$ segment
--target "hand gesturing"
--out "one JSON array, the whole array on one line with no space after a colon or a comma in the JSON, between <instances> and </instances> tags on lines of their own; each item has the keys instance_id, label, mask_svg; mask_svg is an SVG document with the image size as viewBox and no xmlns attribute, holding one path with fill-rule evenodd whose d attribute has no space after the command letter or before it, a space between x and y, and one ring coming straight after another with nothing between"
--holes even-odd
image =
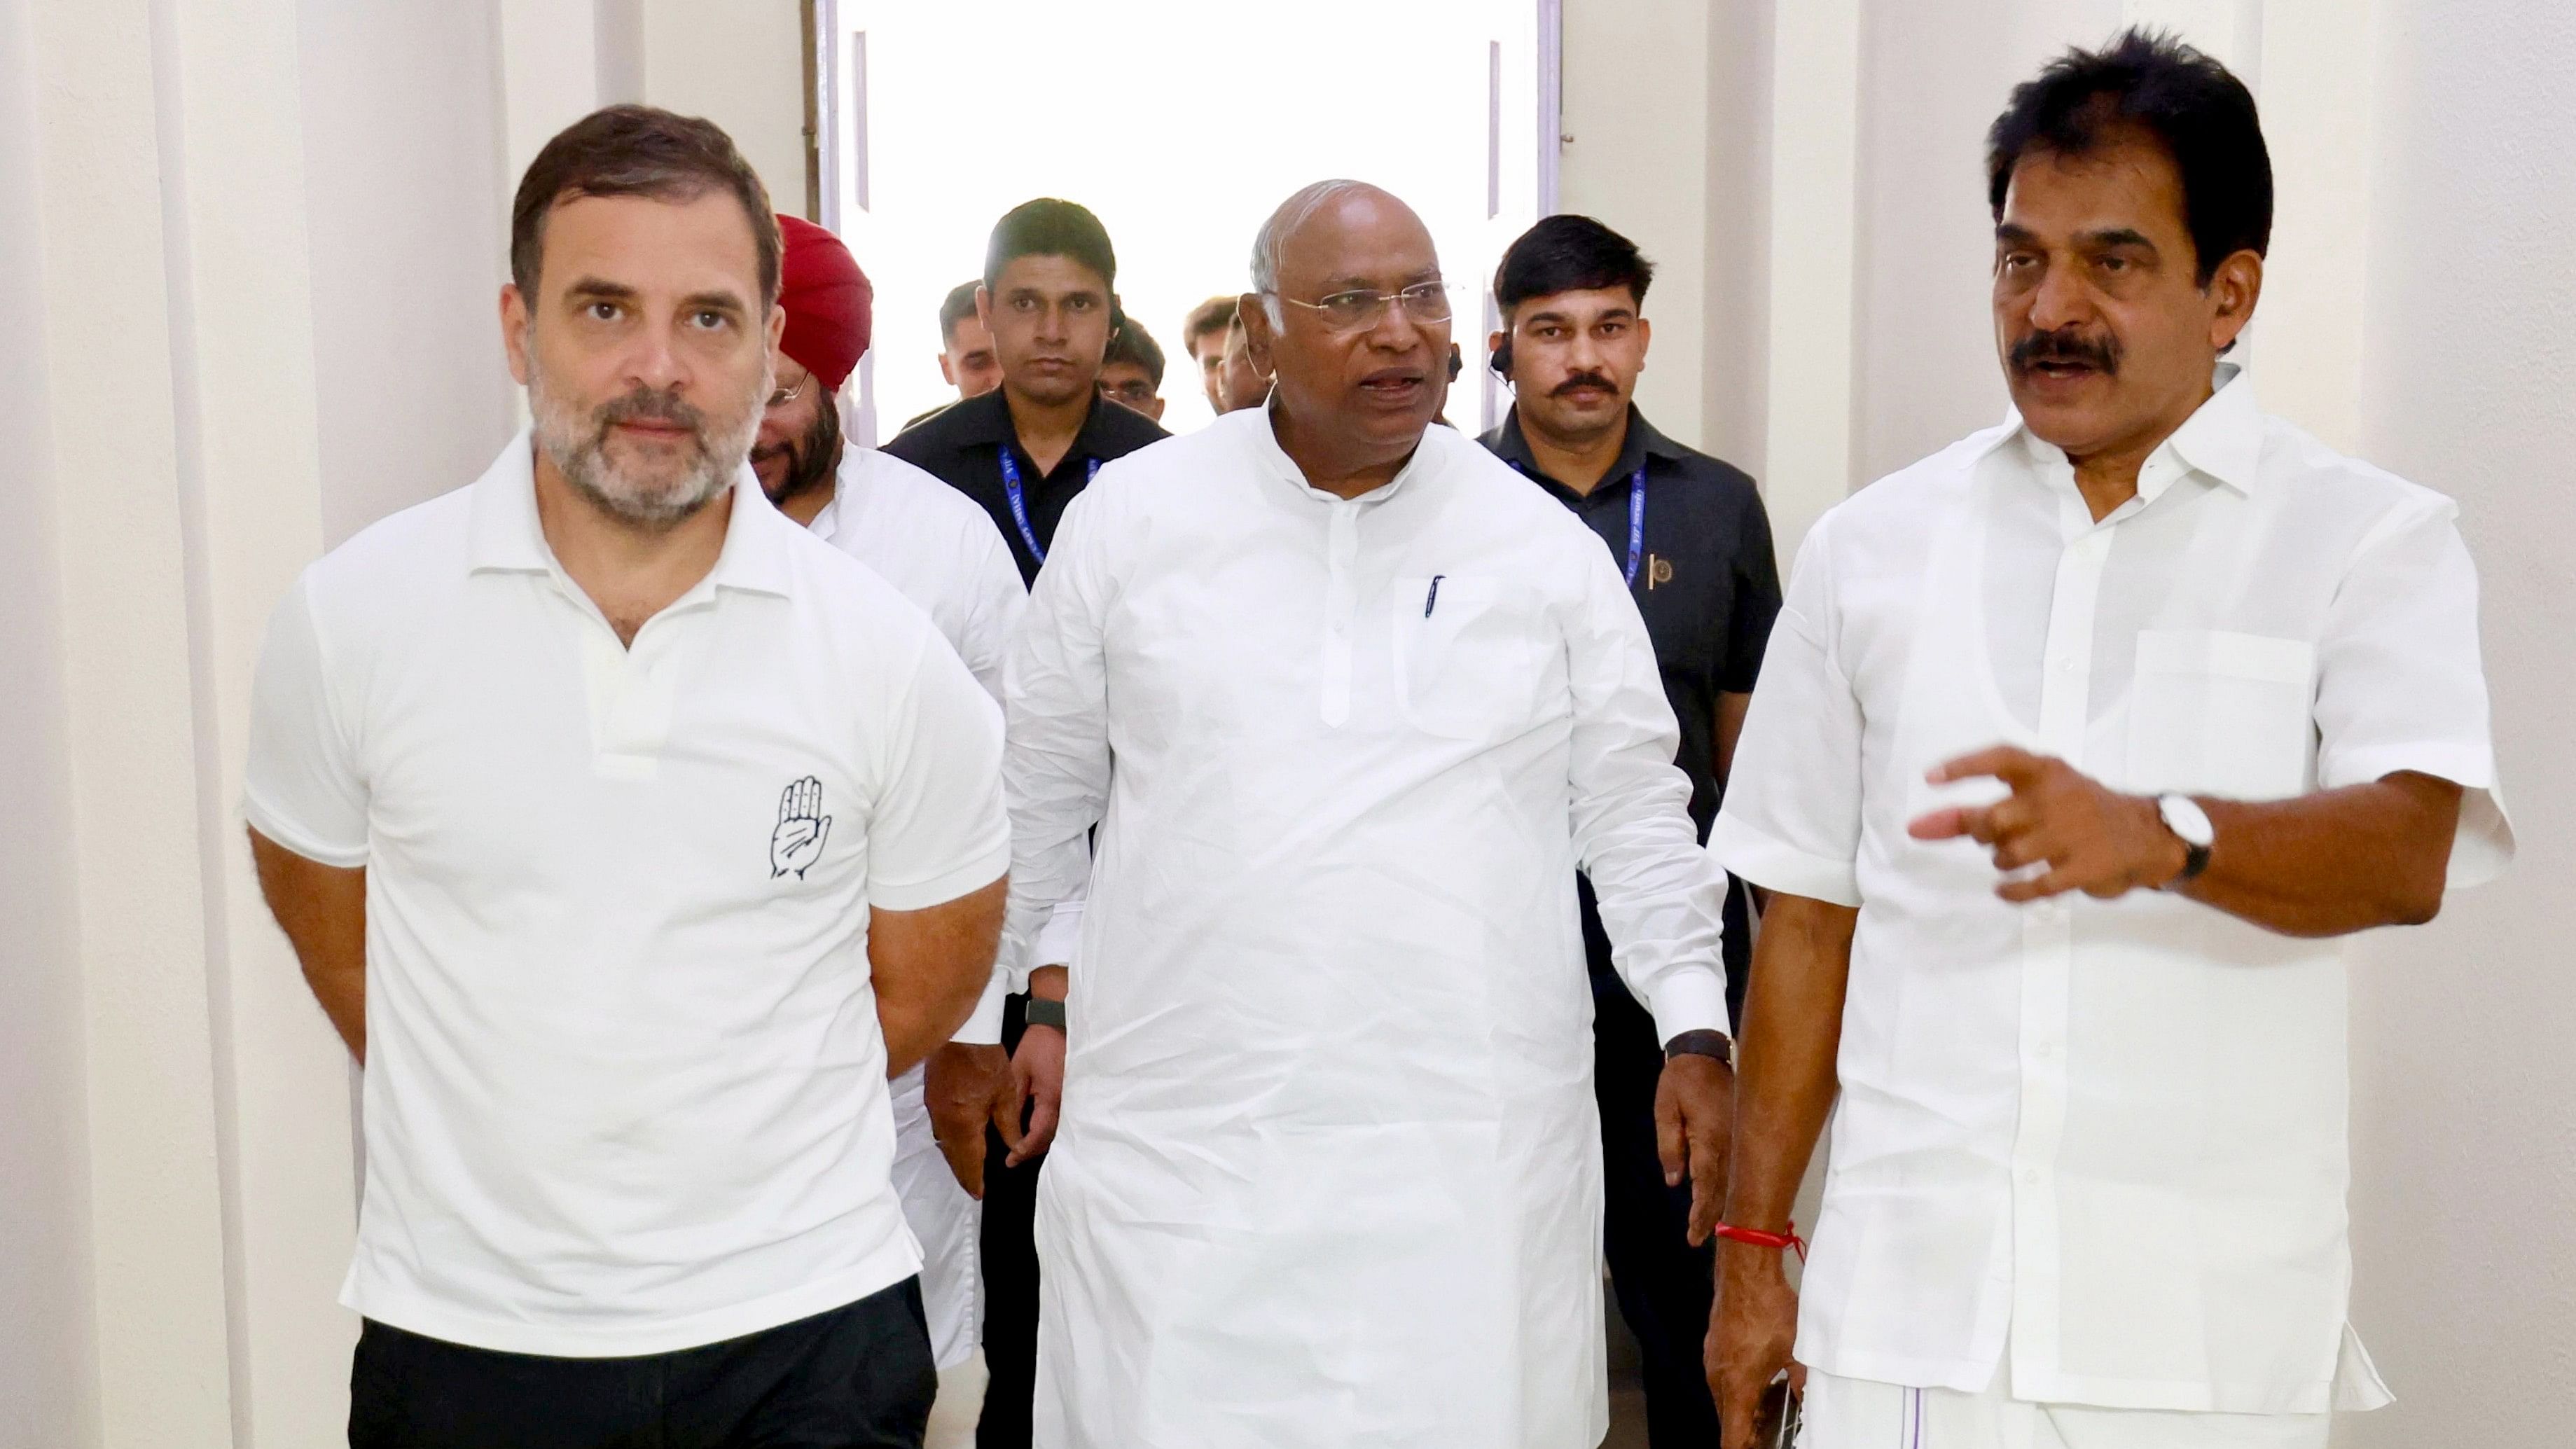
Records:
<instances>
[{"instance_id":1,"label":"hand gesturing","mask_svg":"<svg viewBox=\"0 0 2576 1449\"><path fill-rule=\"evenodd\" d=\"M820 856L832 819L821 814L822 787L818 779L809 775L791 784L782 794L778 823L773 832L770 853L774 879L792 873L801 879Z\"/></svg>"}]
</instances>

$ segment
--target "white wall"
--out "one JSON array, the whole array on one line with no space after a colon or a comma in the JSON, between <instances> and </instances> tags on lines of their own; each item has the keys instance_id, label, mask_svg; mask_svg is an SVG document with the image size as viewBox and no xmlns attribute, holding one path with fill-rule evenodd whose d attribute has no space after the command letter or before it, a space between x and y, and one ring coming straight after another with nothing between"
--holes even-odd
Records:
<instances>
[{"instance_id":1,"label":"white wall","mask_svg":"<svg viewBox=\"0 0 2576 1449\"><path fill-rule=\"evenodd\" d=\"M95 1437L98 1387L92 1340L85 1036L76 913L66 849L73 818L65 777L70 756L61 712L63 604L53 545L51 449L32 445L48 428L49 390L38 348L0 347L0 681L0 899L0 1407L0 1443L12 1448L89 1443ZM36 192L33 37L26 3L0 3L0 316L37 316L41 295L41 235L31 208L9 203Z\"/></svg>"},{"instance_id":2,"label":"white wall","mask_svg":"<svg viewBox=\"0 0 2576 1449\"><path fill-rule=\"evenodd\" d=\"M2576 925L2576 757L2566 745L2576 694L2568 621L2576 616L2576 488L2576 120L2564 98L2576 67L2576 10L2557 4L2400 0L2385 6L2373 92L2382 96L2369 215L2362 386L2355 410L2367 456L2457 498L2482 578L2484 646L2520 860L2505 881L2455 898L2431 928L2372 939L2356 981L2355 1213L2358 1318L2401 1401L2345 1426L2353 1446L2563 1445L2576 1415L2576 993L2568 971Z\"/></svg>"}]
</instances>

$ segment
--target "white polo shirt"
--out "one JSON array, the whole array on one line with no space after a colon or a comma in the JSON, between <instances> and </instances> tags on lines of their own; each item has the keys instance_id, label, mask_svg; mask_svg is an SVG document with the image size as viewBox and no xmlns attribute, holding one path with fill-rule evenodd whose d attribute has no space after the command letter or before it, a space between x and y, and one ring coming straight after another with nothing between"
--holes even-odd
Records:
<instances>
[{"instance_id":1,"label":"white polo shirt","mask_svg":"<svg viewBox=\"0 0 2576 1449\"><path fill-rule=\"evenodd\" d=\"M317 862L368 869L367 1183L345 1305L389 1325L480 1348L570 1357L651 1354L727 1339L835 1308L910 1276L919 1262L888 1177L895 1146L866 949L869 908L926 909L991 884L1008 866L997 711L918 607L769 506L746 466L731 493L728 533L710 576L645 625L628 649L552 556L536 519L530 439L523 432L478 483L378 523L309 568L275 615L255 684L245 814L259 833Z\"/></svg>"},{"instance_id":2,"label":"white polo shirt","mask_svg":"<svg viewBox=\"0 0 2576 1449\"><path fill-rule=\"evenodd\" d=\"M1829 1174L1802 1295L1797 1358L1829 1375L1977 1394L2005 1367L2016 1398L2123 1408L2282 1414L2371 1407L2387 1397L2349 1333L2344 943L2280 936L2175 894L2003 903L1988 853L1971 842L1912 840L1906 822L1936 807L1996 799L1994 781L1928 786L1931 765L2000 742L2058 757L2117 790L2268 800L2419 770L2466 787L2449 879L2467 885L2502 869L2513 843L2499 800L2478 642L2476 577L2448 499L2344 456L2258 409L2247 382L2222 365L2215 395L2145 461L2134 499L2095 522L2064 455L2010 420L1865 488L1820 519L1801 549L1709 847L1725 865L1760 886L1859 908L1840 1043Z\"/></svg>"}]
</instances>

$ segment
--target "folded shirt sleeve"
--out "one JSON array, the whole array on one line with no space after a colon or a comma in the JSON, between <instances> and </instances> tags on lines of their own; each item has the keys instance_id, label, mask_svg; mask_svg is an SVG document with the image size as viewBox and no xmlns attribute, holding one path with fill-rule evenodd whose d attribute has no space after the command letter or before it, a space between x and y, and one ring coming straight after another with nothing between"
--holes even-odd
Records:
<instances>
[{"instance_id":1,"label":"folded shirt sleeve","mask_svg":"<svg viewBox=\"0 0 2576 1449\"><path fill-rule=\"evenodd\" d=\"M1836 607L1828 518L1811 529L1792 572L1788 592L1764 654L1759 681L1731 765L1724 803L1710 837L1709 850L1726 869L1766 889L1856 908L1861 903L1855 868L1861 839L1862 710L1834 650Z\"/></svg>"},{"instance_id":2,"label":"folded shirt sleeve","mask_svg":"<svg viewBox=\"0 0 2576 1449\"><path fill-rule=\"evenodd\" d=\"M2476 569L2456 526L2456 505L2438 495L2420 494L2382 520L2356 549L2319 639L2315 715L2318 731L2317 782L2322 789L2365 783L2398 772L2422 772L2461 785L2464 793L2449 869L2451 886L2475 885L2501 872L2514 853L2514 834L2503 804L2492 739L2489 694L2481 663Z\"/></svg>"},{"instance_id":3,"label":"folded shirt sleeve","mask_svg":"<svg viewBox=\"0 0 2576 1449\"><path fill-rule=\"evenodd\" d=\"M273 613L254 674L242 810L248 825L263 837L304 858L340 868L364 867L368 858L368 792L353 743L355 734L342 709L311 602L311 576L301 577Z\"/></svg>"}]
</instances>

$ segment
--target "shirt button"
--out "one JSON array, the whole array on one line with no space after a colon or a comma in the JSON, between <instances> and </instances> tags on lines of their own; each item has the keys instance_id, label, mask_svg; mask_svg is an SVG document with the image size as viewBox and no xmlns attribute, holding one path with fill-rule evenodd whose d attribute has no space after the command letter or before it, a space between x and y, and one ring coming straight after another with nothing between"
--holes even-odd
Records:
<instances>
[{"instance_id":1,"label":"shirt button","mask_svg":"<svg viewBox=\"0 0 2576 1449\"><path fill-rule=\"evenodd\" d=\"M2026 1168L2021 1175L2021 1180L2025 1186L2036 1188L2041 1185L2043 1176L2039 1169L2033 1168Z\"/></svg>"},{"instance_id":2,"label":"shirt button","mask_svg":"<svg viewBox=\"0 0 2576 1449\"><path fill-rule=\"evenodd\" d=\"M2041 1042L2034 1049L2034 1056L2041 1061L2047 1061L2053 1059L2055 1055L2055 1047L2053 1043Z\"/></svg>"}]
</instances>

